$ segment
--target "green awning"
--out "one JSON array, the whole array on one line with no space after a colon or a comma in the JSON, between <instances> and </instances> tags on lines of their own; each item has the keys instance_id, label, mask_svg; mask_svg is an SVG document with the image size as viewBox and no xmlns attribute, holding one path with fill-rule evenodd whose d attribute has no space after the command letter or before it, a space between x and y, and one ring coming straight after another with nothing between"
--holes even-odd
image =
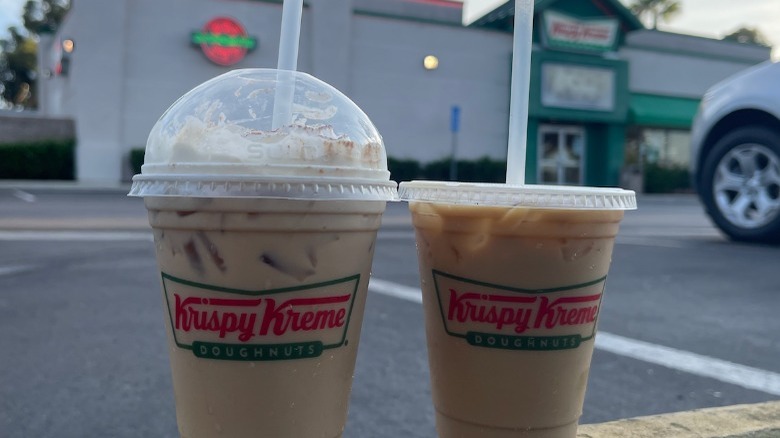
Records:
<instances>
[{"instance_id":1,"label":"green awning","mask_svg":"<svg viewBox=\"0 0 780 438\"><path fill-rule=\"evenodd\" d=\"M629 110L630 108L630 122L635 125L660 127L690 129L698 107L700 100L687 98L671 97L643 94L632 94L630 96Z\"/></svg>"}]
</instances>

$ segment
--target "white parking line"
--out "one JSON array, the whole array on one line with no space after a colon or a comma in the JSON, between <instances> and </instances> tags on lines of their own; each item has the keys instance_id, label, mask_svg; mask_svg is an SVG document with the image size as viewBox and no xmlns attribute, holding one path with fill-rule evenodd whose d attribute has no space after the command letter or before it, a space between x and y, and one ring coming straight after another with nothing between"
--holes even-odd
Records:
<instances>
[{"instance_id":1,"label":"white parking line","mask_svg":"<svg viewBox=\"0 0 780 438\"><path fill-rule=\"evenodd\" d=\"M17 189L16 189L12 191L12 195L17 198L25 202L31 203L36 202L37 198L36 196L30 193Z\"/></svg>"},{"instance_id":2,"label":"white parking line","mask_svg":"<svg viewBox=\"0 0 780 438\"><path fill-rule=\"evenodd\" d=\"M415 236L413 231L394 230L390 230L384 231L381 228L377 234L377 240L414 240Z\"/></svg>"},{"instance_id":3,"label":"white parking line","mask_svg":"<svg viewBox=\"0 0 780 438\"><path fill-rule=\"evenodd\" d=\"M420 289L406 286L372 277L369 282L369 290L374 292L408 301L419 303L422 303L422 294Z\"/></svg>"},{"instance_id":4,"label":"white parking line","mask_svg":"<svg viewBox=\"0 0 780 438\"><path fill-rule=\"evenodd\" d=\"M710 378L750 389L760 391L780 397L780 374L702 355L620 336L605 332L598 332L595 341L595 347L608 352L700 376Z\"/></svg>"},{"instance_id":5,"label":"white parking line","mask_svg":"<svg viewBox=\"0 0 780 438\"><path fill-rule=\"evenodd\" d=\"M0 231L0 241L153 241L152 233L144 232L128 232L106 231Z\"/></svg>"},{"instance_id":6,"label":"white parking line","mask_svg":"<svg viewBox=\"0 0 780 438\"><path fill-rule=\"evenodd\" d=\"M10 266L0 266L0 276L16 274L17 273L29 271L33 270L37 267L30 265L12 265Z\"/></svg>"},{"instance_id":7,"label":"white parking line","mask_svg":"<svg viewBox=\"0 0 780 438\"><path fill-rule=\"evenodd\" d=\"M673 239L653 237L629 236L625 236L617 235L616 244L621 245L646 246L666 248L679 249L690 247L690 243L679 239Z\"/></svg>"},{"instance_id":8,"label":"white parking line","mask_svg":"<svg viewBox=\"0 0 780 438\"><path fill-rule=\"evenodd\" d=\"M599 330L596 337L595 347L600 350L665 367L671 369L685 372L773 395L780 396L780 374L686 351L628 338ZM421 289L406 286L372 277L369 283L369 291L417 303L422 303Z\"/></svg>"}]
</instances>

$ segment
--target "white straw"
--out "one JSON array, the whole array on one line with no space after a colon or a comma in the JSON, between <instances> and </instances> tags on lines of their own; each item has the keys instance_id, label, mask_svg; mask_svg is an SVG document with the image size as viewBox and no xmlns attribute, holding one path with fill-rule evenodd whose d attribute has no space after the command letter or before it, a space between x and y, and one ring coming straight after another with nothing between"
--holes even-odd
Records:
<instances>
[{"instance_id":1,"label":"white straw","mask_svg":"<svg viewBox=\"0 0 780 438\"><path fill-rule=\"evenodd\" d=\"M532 33L534 0L515 0L514 23L513 53L510 106L506 181L508 184L521 185L525 183L525 175L529 96L530 84L530 70L532 43Z\"/></svg>"},{"instance_id":2,"label":"white straw","mask_svg":"<svg viewBox=\"0 0 780 438\"><path fill-rule=\"evenodd\" d=\"M278 60L277 68L280 70L288 70L292 71L297 70L297 65L301 23L303 0L284 0Z\"/></svg>"},{"instance_id":3,"label":"white straw","mask_svg":"<svg viewBox=\"0 0 780 438\"><path fill-rule=\"evenodd\" d=\"M303 0L284 0L277 69L278 69L277 77L278 87L274 102L272 128L277 129L282 126L289 123L292 113L292 103L294 91L294 75L289 72L297 70L298 50L299 46Z\"/></svg>"}]
</instances>

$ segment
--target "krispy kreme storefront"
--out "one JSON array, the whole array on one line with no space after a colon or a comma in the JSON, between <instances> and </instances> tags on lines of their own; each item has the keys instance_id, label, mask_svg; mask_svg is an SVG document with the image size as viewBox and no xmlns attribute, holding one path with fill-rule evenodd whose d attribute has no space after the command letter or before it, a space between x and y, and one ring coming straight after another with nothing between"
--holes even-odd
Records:
<instances>
[{"instance_id":1,"label":"krispy kreme storefront","mask_svg":"<svg viewBox=\"0 0 780 438\"><path fill-rule=\"evenodd\" d=\"M618 0L536 0L535 7L529 114L527 177L530 181L544 184L622 185L641 190L641 176L631 179L632 175L641 171L643 162L687 168L689 152L689 131L701 98L708 87L741 70L769 58L769 49L759 50L717 40L645 29L641 22ZM464 23L472 27L513 31L514 1L492 0L492 8L474 11L468 5L464 9Z\"/></svg>"},{"instance_id":2,"label":"krispy kreme storefront","mask_svg":"<svg viewBox=\"0 0 780 438\"><path fill-rule=\"evenodd\" d=\"M535 12L529 107L527 178L535 183L582 185L614 185L618 183L623 162L625 133L629 118L629 62L616 56L618 49L624 42L626 33L643 28L640 22L622 6L609 1L590 0L562 1L555 2L537 2ZM507 2L471 25L497 27L510 25L511 15L496 20L501 10L510 6Z\"/></svg>"}]
</instances>

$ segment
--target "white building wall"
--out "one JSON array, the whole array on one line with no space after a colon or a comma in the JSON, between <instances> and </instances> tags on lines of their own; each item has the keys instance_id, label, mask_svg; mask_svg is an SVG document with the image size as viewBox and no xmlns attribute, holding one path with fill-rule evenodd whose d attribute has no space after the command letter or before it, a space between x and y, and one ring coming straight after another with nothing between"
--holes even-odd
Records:
<instances>
[{"instance_id":1,"label":"white building wall","mask_svg":"<svg viewBox=\"0 0 780 438\"><path fill-rule=\"evenodd\" d=\"M73 3L71 14L59 33L61 38L72 38L76 43L76 49L71 55L70 69L67 77L56 77L52 86L47 88L57 100L47 103L54 115L73 117L76 123L77 149L76 173L79 180L99 184L115 184L119 182L122 152L121 134L123 127L122 112L124 71L125 67L126 0L113 0L108 2L99 0L82 0Z\"/></svg>"},{"instance_id":2,"label":"white building wall","mask_svg":"<svg viewBox=\"0 0 780 438\"><path fill-rule=\"evenodd\" d=\"M511 57L511 35L504 33L362 15L357 15L354 22L352 50L353 54L351 98L369 115L383 136L389 156L397 158L413 158L423 162L449 157L451 147L450 114L452 105L461 106L461 118L458 157L469 159L487 155L494 158L505 158L508 126L509 92ZM439 69L430 71L423 70L423 57L430 54L439 57Z\"/></svg>"},{"instance_id":3,"label":"white building wall","mask_svg":"<svg viewBox=\"0 0 780 438\"><path fill-rule=\"evenodd\" d=\"M661 53L638 49L626 48L620 51L621 57L629 62L629 88L631 92L700 99L707 89L716 83L754 64L737 61L707 58L696 58L686 55L671 53Z\"/></svg>"},{"instance_id":4,"label":"white building wall","mask_svg":"<svg viewBox=\"0 0 780 438\"><path fill-rule=\"evenodd\" d=\"M58 76L54 73L61 54L61 40L65 38L71 38L76 27L73 25L75 13L70 12L66 15L61 25L57 35L42 35L39 42L38 64L40 76L38 86L39 94L39 110L42 116L61 117L72 116L75 110L74 90L70 82L70 76ZM77 53L68 54L71 60Z\"/></svg>"},{"instance_id":5,"label":"white building wall","mask_svg":"<svg viewBox=\"0 0 780 438\"><path fill-rule=\"evenodd\" d=\"M701 98L707 89L723 79L751 66L769 59L770 49L754 46L724 42L685 35L646 30L631 33L627 37L626 45L619 51L619 56L629 62L629 90L634 93L656 94L676 97Z\"/></svg>"},{"instance_id":6,"label":"white building wall","mask_svg":"<svg viewBox=\"0 0 780 438\"><path fill-rule=\"evenodd\" d=\"M74 7L63 33L76 41L70 77L53 79L62 83L51 95L61 94L62 114L76 117L79 128L79 179L117 182L131 178L128 156L131 148L144 147L149 130L167 107L195 85L234 68L276 67L282 4L250 1L178 0L139 0L112 2L81 0ZM326 80L350 96L368 113L384 137L390 156L428 161L448 157L451 148L450 113L452 104L462 107L458 156L466 159L487 156L499 159L505 157L509 98L508 94L511 57L511 34L439 24L352 13L352 0L311 0L304 11L298 68ZM233 67L222 67L209 62L198 47L190 45L190 34L220 14L235 17L258 42L258 47ZM440 58L439 70L427 71L422 68L422 58L430 53ZM98 54L96 45L104 46Z\"/></svg>"},{"instance_id":7,"label":"white building wall","mask_svg":"<svg viewBox=\"0 0 780 438\"><path fill-rule=\"evenodd\" d=\"M73 25L74 20L78 21L74 13L68 13L60 26L60 30L57 35L41 35L39 43L38 63L40 77L38 85L39 95L39 111L43 117L72 117L76 109L75 94L76 90L71 85L71 75L69 70L68 75L56 75L57 64L63 55L62 48L62 39L72 39L78 28ZM65 55L72 61L74 56L78 56L78 52Z\"/></svg>"},{"instance_id":8,"label":"white building wall","mask_svg":"<svg viewBox=\"0 0 780 438\"><path fill-rule=\"evenodd\" d=\"M353 0L311 0L309 27L307 27L309 39L307 52L311 62L311 68L304 70L335 87L345 94L350 95L352 74L350 69L352 56L350 45L352 40L353 24Z\"/></svg>"},{"instance_id":9,"label":"white building wall","mask_svg":"<svg viewBox=\"0 0 780 438\"><path fill-rule=\"evenodd\" d=\"M351 97L372 119L383 136L390 156L428 162L449 156L451 148L450 115L453 104L461 108L458 158L471 159L486 156L498 159L506 157L512 40L510 33L460 26L451 9L381 0L309 0L303 14L298 69L327 80ZM276 67L282 6L274 1L162 0L81 0L75 2L58 36L75 40L69 76L47 79L44 110L51 116L70 116L76 120L78 144L77 173L80 180L115 184L131 176L127 157L131 148L143 147L151 127L170 104L195 85L234 68ZM630 34L618 55L630 63L630 92L699 98L710 85L746 67L769 58L769 50L736 47L723 56L724 43L653 31L641 31ZM190 35L215 16L234 16L258 42L258 47L233 67L213 65L190 41ZM439 69L430 71L423 70L422 59L428 54L439 57ZM410 18L392 18L392 11Z\"/></svg>"}]
</instances>

